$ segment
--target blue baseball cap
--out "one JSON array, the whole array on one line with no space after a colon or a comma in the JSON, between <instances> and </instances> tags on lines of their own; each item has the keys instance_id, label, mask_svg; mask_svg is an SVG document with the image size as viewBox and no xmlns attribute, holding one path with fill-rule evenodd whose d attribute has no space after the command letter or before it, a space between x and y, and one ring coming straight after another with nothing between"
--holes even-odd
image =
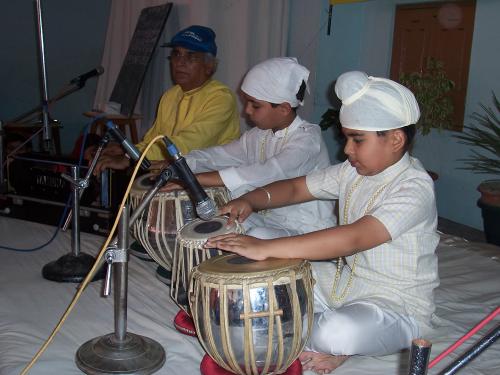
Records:
<instances>
[{"instance_id":1,"label":"blue baseball cap","mask_svg":"<svg viewBox=\"0 0 500 375\"><path fill-rule=\"evenodd\" d=\"M207 52L216 57L217 51L217 46L215 42L216 33L212 29L204 26L196 25L191 26L176 33L169 43L162 45L162 47L174 47L179 46L194 51Z\"/></svg>"}]
</instances>

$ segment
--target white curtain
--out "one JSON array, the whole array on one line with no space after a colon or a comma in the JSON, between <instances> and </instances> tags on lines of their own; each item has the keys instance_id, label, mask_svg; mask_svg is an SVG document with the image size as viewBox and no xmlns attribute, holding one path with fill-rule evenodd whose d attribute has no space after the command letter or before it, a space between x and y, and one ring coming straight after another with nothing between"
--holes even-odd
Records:
<instances>
[{"instance_id":1,"label":"white curtain","mask_svg":"<svg viewBox=\"0 0 500 375\"><path fill-rule=\"evenodd\" d=\"M289 15L289 0L172 0L173 6L164 31L160 44L169 40L178 30L193 24L198 24L208 26L215 30L219 64L215 77L237 93L242 78L247 70L256 63L271 57L286 55ZM141 10L146 7L164 4L166 0L112 0L102 64L105 70L104 74L99 77L94 107L103 109L111 94ZM141 135L151 126L155 116L157 103L161 95L171 84L170 75L166 58L169 52L167 48L157 48L143 84L142 93L135 112L143 115Z\"/></svg>"}]
</instances>

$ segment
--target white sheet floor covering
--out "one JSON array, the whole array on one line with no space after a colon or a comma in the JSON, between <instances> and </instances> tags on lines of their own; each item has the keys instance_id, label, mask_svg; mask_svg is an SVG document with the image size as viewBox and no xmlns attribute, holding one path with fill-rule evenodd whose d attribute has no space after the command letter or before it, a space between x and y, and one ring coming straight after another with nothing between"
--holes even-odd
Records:
<instances>
[{"instance_id":1,"label":"white sheet floor covering","mask_svg":"<svg viewBox=\"0 0 500 375\"><path fill-rule=\"evenodd\" d=\"M49 246L36 252L24 253L0 250L0 375L19 374L53 329L75 293L76 284L47 281L41 277L41 270L44 265L71 251L70 232L59 234ZM500 305L500 247L467 242L459 238L443 235L438 249L441 283L436 293L437 313L441 320L435 337L430 338L433 344L431 360ZM170 300L168 288L155 278L156 264L132 257L129 266L128 305L128 331L151 338L159 342L166 350L166 363L156 374L183 375L199 374L199 364L204 353L196 338L188 337L177 332L171 323L179 308ZM113 296L106 298L101 297L102 282L93 282L87 289L67 321L50 346L31 370L29 374L81 374L74 361L74 356L79 347L89 339L114 331ZM54 231L54 227L0 216L0 245L27 248L44 243ZM368 374L392 375L408 373L408 351L394 355L379 357L353 357L335 371L335 375ZM496 342L460 372L460 374L500 374L500 342ZM437 373L500 321L498 317L454 353L428 372L429 375ZM103 237L81 233L81 250L93 255L99 250Z\"/></svg>"}]
</instances>

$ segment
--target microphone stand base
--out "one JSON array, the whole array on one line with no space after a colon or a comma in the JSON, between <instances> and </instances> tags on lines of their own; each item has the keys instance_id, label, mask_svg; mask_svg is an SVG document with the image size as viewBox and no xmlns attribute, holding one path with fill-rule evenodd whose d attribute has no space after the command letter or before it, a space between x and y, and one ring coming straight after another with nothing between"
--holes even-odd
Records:
<instances>
[{"instance_id":1,"label":"microphone stand base","mask_svg":"<svg viewBox=\"0 0 500 375\"><path fill-rule=\"evenodd\" d=\"M165 352L162 346L158 342L146 337L127 332L124 340L118 340L114 332L112 333L92 339L83 344L78 350L75 357L76 364L80 370L87 374L149 374L153 373L161 368L165 361Z\"/></svg>"},{"instance_id":2,"label":"microphone stand base","mask_svg":"<svg viewBox=\"0 0 500 375\"><path fill-rule=\"evenodd\" d=\"M62 256L57 260L46 264L42 269L42 275L45 279L58 282L67 282L78 283L82 282L89 272L95 262L95 257L85 253L80 253L76 256L71 253ZM105 275L105 268L103 265L96 273L92 281L103 279Z\"/></svg>"}]
</instances>

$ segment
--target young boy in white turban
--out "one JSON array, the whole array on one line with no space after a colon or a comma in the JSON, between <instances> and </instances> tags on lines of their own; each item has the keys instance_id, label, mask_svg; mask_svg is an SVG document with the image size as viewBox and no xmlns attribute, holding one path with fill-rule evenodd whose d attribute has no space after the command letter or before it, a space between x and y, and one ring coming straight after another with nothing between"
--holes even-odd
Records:
<instances>
[{"instance_id":1,"label":"young boy in white turban","mask_svg":"<svg viewBox=\"0 0 500 375\"><path fill-rule=\"evenodd\" d=\"M309 123L298 116L296 111L303 103L309 72L305 67L299 64L295 58L281 57L266 60L251 68L244 78L241 87L245 102L244 110L255 127L246 132L237 140L225 145L192 151L186 155L186 159L201 185L207 187L226 187L234 198L257 188L262 197L267 198L268 192L261 187L274 181L301 176L330 165L328 153L319 126ZM259 238L273 238L301 234L333 226L336 222L332 201L312 201L252 214L243 224L246 233ZM169 189L175 188L175 184L168 184Z\"/></svg>"},{"instance_id":2,"label":"young boy in white turban","mask_svg":"<svg viewBox=\"0 0 500 375\"><path fill-rule=\"evenodd\" d=\"M337 266L330 262L313 262L313 271L316 282L314 293L315 313L312 334L305 350L300 356L305 368L321 374L329 373L352 355L386 355L409 347L412 339L426 334L431 328L431 318L434 312L433 291L439 283L435 250L439 240L436 230L437 218L433 182L419 161L409 155L408 149L415 133L415 126L420 114L416 100L408 89L388 79L369 77L364 72L348 72L338 78L335 90L342 102L340 120L346 141L344 150L349 160L303 177L274 183L263 187L269 192L270 198L259 190L253 191L227 204L221 211L230 214L230 220L243 221L254 210L300 203L316 199L339 199L339 226L303 235L265 241L243 235L227 235L209 239L206 247L216 247L258 260L269 258L339 259Z\"/></svg>"}]
</instances>

